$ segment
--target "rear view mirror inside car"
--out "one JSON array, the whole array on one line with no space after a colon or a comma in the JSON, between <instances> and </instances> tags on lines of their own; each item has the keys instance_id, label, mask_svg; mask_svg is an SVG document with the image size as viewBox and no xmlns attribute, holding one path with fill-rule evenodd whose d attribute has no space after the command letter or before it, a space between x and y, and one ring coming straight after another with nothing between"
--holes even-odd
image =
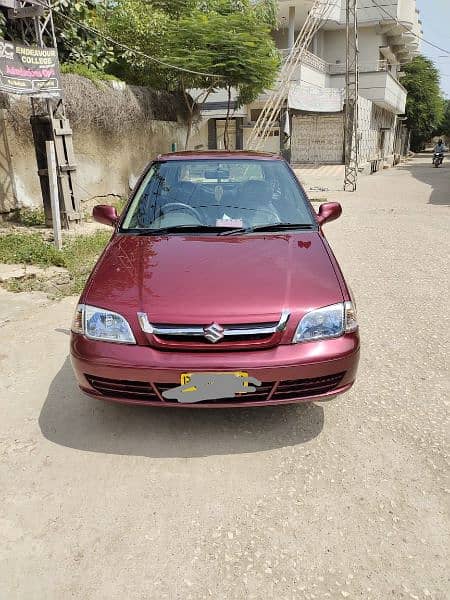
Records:
<instances>
[{"instance_id":1,"label":"rear view mirror inside car","mask_svg":"<svg viewBox=\"0 0 450 600\"><path fill-rule=\"evenodd\" d=\"M204 176L205 179L214 180L228 179L230 174L229 170L222 169L219 169L215 170L205 171Z\"/></svg>"}]
</instances>

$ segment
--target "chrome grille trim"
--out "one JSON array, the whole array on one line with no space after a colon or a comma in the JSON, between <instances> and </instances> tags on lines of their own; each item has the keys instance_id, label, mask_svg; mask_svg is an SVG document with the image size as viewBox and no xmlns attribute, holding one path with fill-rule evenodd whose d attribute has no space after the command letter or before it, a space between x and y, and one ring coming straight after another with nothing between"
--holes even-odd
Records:
<instances>
[{"instance_id":1,"label":"chrome grille trim","mask_svg":"<svg viewBox=\"0 0 450 600\"><path fill-rule=\"evenodd\" d=\"M142 331L145 333L157 335L184 336L205 337L205 329L209 325L201 326L185 326L181 325L165 326L160 326L149 323L147 313L138 312L138 318ZM224 337L243 336L268 335L283 331L286 327L290 316L290 311L283 309L279 322L274 324L258 326L241 327L222 325Z\"/></svg>"}]
</instances>

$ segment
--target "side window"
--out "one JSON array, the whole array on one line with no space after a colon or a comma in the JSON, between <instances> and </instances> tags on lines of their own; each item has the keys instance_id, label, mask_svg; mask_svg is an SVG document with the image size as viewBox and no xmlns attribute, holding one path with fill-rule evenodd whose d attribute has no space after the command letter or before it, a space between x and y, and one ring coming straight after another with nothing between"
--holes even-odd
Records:
<instances>
[{"instance_id":1,"label":"side window","mask_svg":"<svg viewBox=\"0 0 450 600\"><path fill-rule=\"evenodd\" d=\"M130 206L127 214L124 220L122 227L125 229L133 228L137 227L137 218L138 208L141 202L141 200L145 201L148 197L149 187L149 183L153 176L155 175L157 166L156 165L152 165L147 174L143 180L140 187L135 196Z\"/></svg>"}]
</instances>

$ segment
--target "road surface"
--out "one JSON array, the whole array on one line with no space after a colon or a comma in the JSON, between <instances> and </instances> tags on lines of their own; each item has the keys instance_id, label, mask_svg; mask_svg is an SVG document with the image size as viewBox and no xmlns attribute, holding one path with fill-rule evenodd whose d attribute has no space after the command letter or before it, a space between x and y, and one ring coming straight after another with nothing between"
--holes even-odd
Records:
<instances>
[{"instance_id":1,"label":"road surface","mask_svg":"<svg viewBox=\"0 0 450 600\"><path fill-rule=\"evenodd\" d=\"M343 218L326 226L327 234L357 298L362 339L362 355L358 381L352 391L336 401L306 406L220 411L171 411L108 405L88 399L77 392L68 359L68 330L76 298L55 303L38 294L0 294L0 540L0 598L7 600L289 600L357 598L367 600L450 599L449 522L450 491L448 453L449 415L448 342L450 161L441 170L431 168L429 156L361 180L357 193L335 193L327 199L343 202Z\"/></svg>"}]
</instances>

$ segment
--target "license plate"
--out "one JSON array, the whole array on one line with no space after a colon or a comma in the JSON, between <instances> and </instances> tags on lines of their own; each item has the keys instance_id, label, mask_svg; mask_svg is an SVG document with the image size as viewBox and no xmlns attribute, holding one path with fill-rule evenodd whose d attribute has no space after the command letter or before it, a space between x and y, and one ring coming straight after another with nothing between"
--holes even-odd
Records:
<instances>
[{"instance_id":1,"label":"license plate","mask_svg":"<svg viewBox=\"0 0 450 600\"><path fill-rule=\"evenodd\" d=\"M201 373L205 375L211 375L211 379L215 376L229 376L233 375L237 377L247 378L249 373L240 371L234 372L221 372ZM180 385L187 385L191 381L192 373L182 373L180 379ZM195 385L191 388L185 389L185 392L196 391ZM243 386L248 388L248 382L244 380Z\"/></svg>"},{"instance_id":2,"label":"license plate","mask_svg":"<svg viewBox=\"0 0 450 600\"><path fill-rule=\"evenodd\" d=\"M180 377L181 386L162 391L163 397L170 400L175 400L181 403L193 403L208 400L219 400L244 395L255 389L249 385L250 383L258 386L262 383L253 378L249 378L248 373L241 371L234 372L203 372L183 373Z\"/></svg>"}]
</instances>

